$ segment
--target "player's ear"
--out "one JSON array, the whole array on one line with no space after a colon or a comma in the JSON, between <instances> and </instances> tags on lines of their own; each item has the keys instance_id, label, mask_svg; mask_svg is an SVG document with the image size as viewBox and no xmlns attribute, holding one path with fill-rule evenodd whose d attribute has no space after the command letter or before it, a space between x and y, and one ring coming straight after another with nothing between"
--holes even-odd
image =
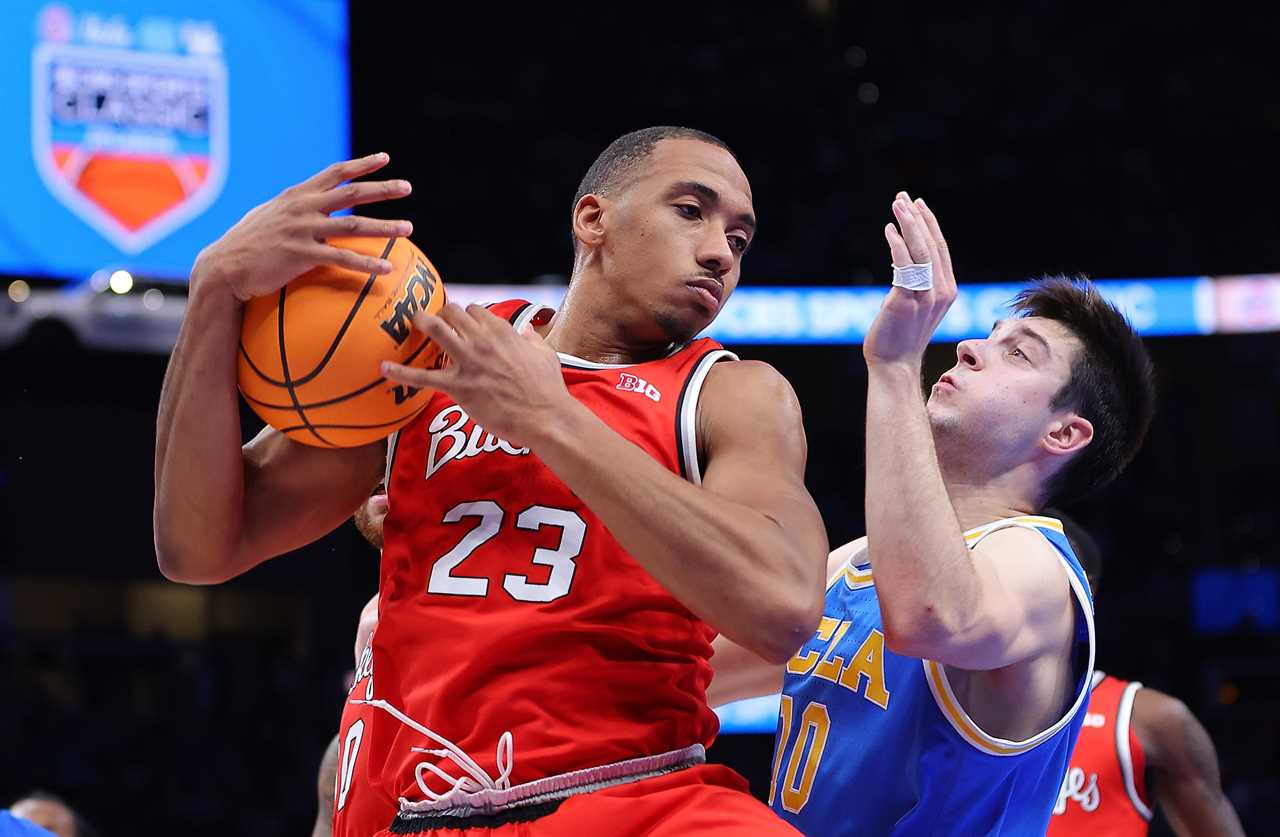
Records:
<instances>
[{"instance_id":1,"label":"player's ear","mask_svg":"<svg viewBox=\"0 0 1280 837\"><path fill-rule=\"evenodd\" d=\"M1042 447L1049 453L1056 456L1072 454L1081 450L1091 443L1094 433L1093 424L1086 419L1074 413L1068 413L1056 419L1042 439Z\"/></svg>"},{"instance_id":2,"label":"player's ear","mask_svg":"<svg viewBox=\"0 0 1280 837\"><path fill-rule=\"evenodd\" d=\"M588 247L595 247L599 245L604 235L604 214L608 204L608 199L594 194L586 194L579 199L574 208L572 222L574 238L581 244Z\"/></svg>"}]
</instances>

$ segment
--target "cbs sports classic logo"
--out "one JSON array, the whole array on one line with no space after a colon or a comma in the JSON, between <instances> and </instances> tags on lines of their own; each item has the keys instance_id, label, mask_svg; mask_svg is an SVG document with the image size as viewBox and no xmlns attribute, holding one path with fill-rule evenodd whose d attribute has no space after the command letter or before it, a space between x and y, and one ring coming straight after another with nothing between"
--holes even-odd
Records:
<instances>
[{"instance_id":1,"label":"cbs sports classic logo","mask_svg":"<svg viewBox=\"0 0 1280 837\"><path fill-rule=\"evenodd\" d=\"M217 198L225 182L228 160L227 73L218 32L210 22L152 17L131 23L121 15L76 9L56 3L43 7L36 18L36 43L32 57L32 145L36 166L44 183L61 203L125 253L138 253L200 214Z\"/></svg>"}]
</instances>

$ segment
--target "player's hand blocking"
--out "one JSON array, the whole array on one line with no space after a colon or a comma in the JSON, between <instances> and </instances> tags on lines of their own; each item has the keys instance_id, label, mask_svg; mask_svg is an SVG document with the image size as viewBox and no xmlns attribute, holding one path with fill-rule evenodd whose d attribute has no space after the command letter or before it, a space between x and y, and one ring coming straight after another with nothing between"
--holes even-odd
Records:
<instances>
[{"instance_id":1,"label":"player's hand blocking","mask_svg":"<svg viewBox=\"0 0 1280 837\"><path fill-rule=\"evenodd\" d=\"M529 447L538 430L552 422L557 411L574 402L565 385L556 352L529 326L519 333L506 321L478 304L466 308L450 303L436 316L420 311L413 319L415 327L438 344L446 353L450 362L440 370L422 370L384 361L382 371L389 379L414 387L441 390L456 400L479 426L512 444Z\"/></svg>"},{"instance_id":2,"label":"player's hand blocking","mask_svg":"<svg viewBox=\"0 0 1280 837\"><path fill-rule=\"evenodd\" d=\"M864 356L868 365L902 363L918 365L933 333L956 298L957 286L947 246L935 216L922 199L912 200L906 192L899 192L891 206L899 226L888 224L884 230L895 268L903 268L912 265L929 265L932 270L932 288L915 291L900 287L892 287L870 329L864 344Z\"/></svg>"},{"instance_id":3,"label":"player's hand blocking","mask_svg":"<svg viewBox=\"0 0 1280 837\"><path fill-rule=\"evenodd\" d=\"M338 236L403 237L412 233L412 224L403 220L390 221L352 215L331 217L331 213L361 205L403 197L411 192L410 184L405 180L346 182L381 169L389 163L389 155L380 153L334 164L300 184L291 187L247 213L235 226L201 252L192 274L193 285L214 278L225 283L240 302L276 292L294 278L320 265L333 265L366 273L391 273L391 262L326 244L328 238Z\"/></svg>"}]
</instances>

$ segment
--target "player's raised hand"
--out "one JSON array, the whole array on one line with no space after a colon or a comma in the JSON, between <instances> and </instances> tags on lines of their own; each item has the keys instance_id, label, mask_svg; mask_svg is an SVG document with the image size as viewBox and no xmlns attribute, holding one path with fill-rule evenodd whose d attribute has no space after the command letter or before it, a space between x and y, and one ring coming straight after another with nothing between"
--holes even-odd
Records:
<instances>
[{"instance_id":1,"label":"player's raised hand","mask_svg":"<svg viewBox=\"0 0 1280 837\"><path fill-rule=\"evenodd\" d=\"M488 431L514 445L530 446L538 431L554 420L555 412L573 401L565 386L557 354L529 325L521 332L483 306L471 305L464 309L453 303L446 305L437 317L420 310L414 318L415 327L438 344L450 359L442 369L426 370L384 361L381 372L390 379L416 388L430 388L446 392L465 409L472 419Z\"/></svg>"},{"instance_id":2,"label":"player's raised hand","mask_svg":"<svg viewBox=\"0 0 1280 837\"><path fill-rule=\"evenodd\" d=\"M957 287L947 245L935 216L922 199L912 200L906 192L898 192L892 207L898 225L886 224L885 234L895 269L905 268L918 275L923 272L918 266L929 265L933 283L927 289L913 290L895 285L886 298L864 341L864 356L868 365L900 363L919 365L930 338L956 298Z\"/></svg>"},{"instance_id":3,"label":"player's raised hand","mask_svg":"<svg viewBox=\"0 0 1280 837\"><path fill-rule=\"evenodd\" d=\"M347 182L382 169L390 161L386 153L378 153L358 159L336 163L251 210L227 232L201 252L192 271L192 286L211 281L224 282L240 302L275 292L297 276L319 265L335 265L366 273L390 273L391 262L329 245L327 239L338 236L409 236L413 227L407 220L384 220L351 215L332 217L331 213L363 204L404 197L412 191L409 182L402 180Z\"/></svg>"}]
</instances>

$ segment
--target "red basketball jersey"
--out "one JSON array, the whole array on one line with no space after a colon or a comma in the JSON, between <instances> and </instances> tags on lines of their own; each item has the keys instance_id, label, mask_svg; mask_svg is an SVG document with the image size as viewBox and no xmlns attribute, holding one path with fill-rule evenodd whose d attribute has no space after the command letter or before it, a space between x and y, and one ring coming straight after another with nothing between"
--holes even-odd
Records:
<instances>
[{"instance_id":1,"label":"red basketball jersey","mask_svg":"<svg viewBox=\"0 0 1280 837\"><path fill-rule=\"evenodd\" d=\"M1085 720L1069 765L1047 834L1051 837L1127 837L1147 834L1151 811L1145 797L1145 757L1140 743L1130 724L1135 694L1142 684L1120 680L1097 671Z\"/></svg>"},{"instance_id":2,"label":"red basketball jersey","mask_svg":"<svg viewBox=\"0 0 1280 837\"><path fill-rule=\"evenodd\" d=\"M437 795L450 790L450 779L475 774L462 764L468 756L489 777L497 778L508 767L512 785L573 771L711 742L719 726L705 699L713 633L627 554L597 517L534 453L491 435L446 394L436 393L422 412L390 441L387 488L391 505L385 523L379 610L370 670L360 669L351 697L386 703L349 705L343 721L344 741L357 724L361 741L349 768L345 747L337 784L353 798L362 791L353 783L371 781L384 805L401 796L411 802L426 798L419 781ZM561 355L563 376L570 393L618 433L676 474L699 483L695 430L698 393L713 363L734 357L712 340L700 339L664 359L631 365L603 365ZM490 307L516 325L547 320L552 311L516 301ZM459 755L423 730L456 744ZM500 751L509 732L510 756Z\"/></svg>"}]
</instances>

